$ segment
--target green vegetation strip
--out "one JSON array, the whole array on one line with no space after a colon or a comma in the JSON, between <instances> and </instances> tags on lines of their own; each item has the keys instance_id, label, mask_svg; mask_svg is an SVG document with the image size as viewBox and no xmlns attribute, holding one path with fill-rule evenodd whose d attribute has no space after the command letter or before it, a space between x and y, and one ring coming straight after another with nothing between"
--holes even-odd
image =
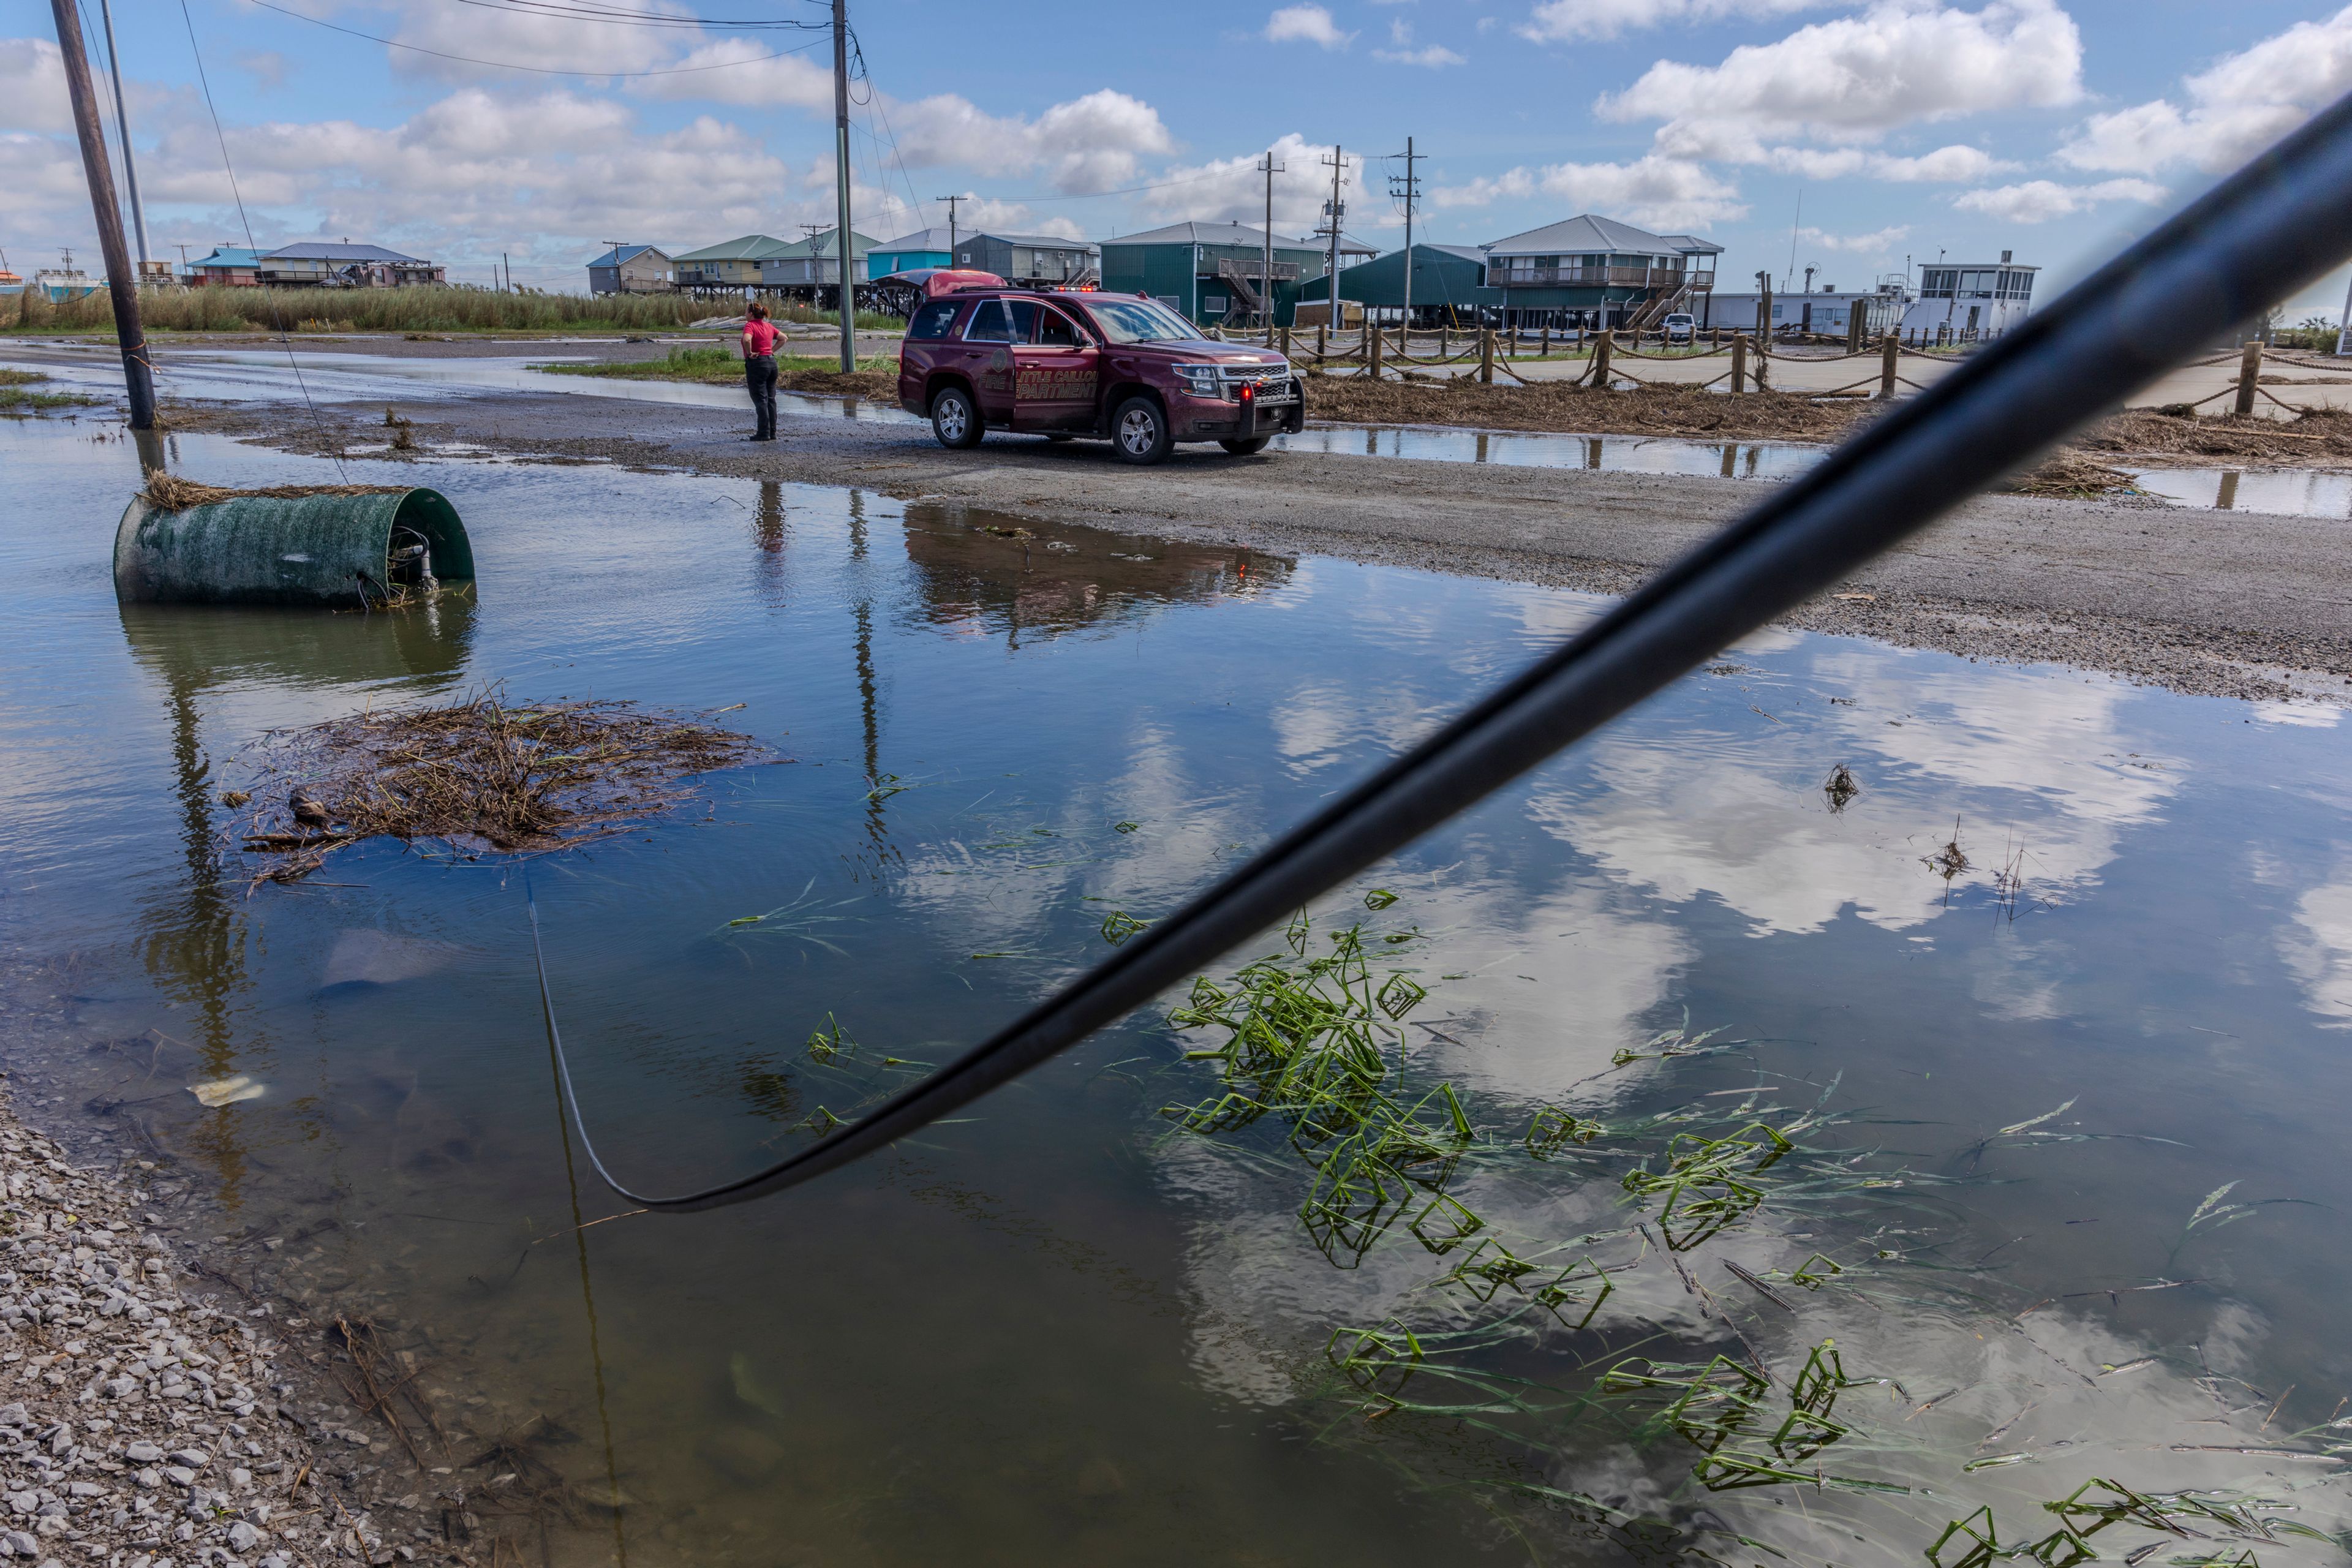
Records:
<instances>
[{"instance_id":1,"label":"green vegetation strip","mask_svg":"<svg viewBox=\"0 0 2352 1568\"><path fill-rule=\"evenodd\" d=\"M740 313L740 301L677 295L570 295L440 287L340 289L199 287L145 291L142 299L142 322L149 331L508 333L593 331L637 331L681 330L698 321ZM53 301L29 288L9 307L0 303L0 331L48 332L112 330L111 298L102 290L72 300ZM813 324L836 322L835 313L782 305L773 309L777 321ZM861 310L856 325L877 331L897 330L899 319Z\"/></svg>"},{"instance_id":2,"label":"green vegetation strip","mask_svg":"<svg viewBox=\"0 0 2352 1568\"><path fill-rule=\"evenodd\" d=\"M25 388L50 379L42 373L0 369L0 413L13 414L58 408L100 405L104 399L85 394L29 391Z\"/></svg>"}]
</instances>

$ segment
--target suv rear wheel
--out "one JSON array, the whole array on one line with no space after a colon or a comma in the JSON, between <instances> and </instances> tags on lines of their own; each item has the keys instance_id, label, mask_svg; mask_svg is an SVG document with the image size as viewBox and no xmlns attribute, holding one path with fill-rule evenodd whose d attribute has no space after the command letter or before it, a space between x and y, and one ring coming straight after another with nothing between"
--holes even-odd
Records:
<instances>
[{"instance_id":1,"label":"suv rear wheel","mask_svg":"<svg viewBox=\"0 0 2352 1568\"><path fill-rule=\"evenodd\" d=\"M1123 401L1114 412L1111 426L1114 450L1122 460L1138 465L1156 464L1165 458L1173 445L1165 412L1156 399L1137 395Z\"/></svg>"},{"instance_id":2,"label":"suv rear wheel","mask_svg":"<svg viewBox=\"0 0 2352 1568\"><path fill-rule=\"evenodd\" d=\"M982 421L969 394L961 387L950 385L940 390L933 397L930 413L935 437L943 447L952 449L965 449L978 445L983 433Z\"/></svg>"}]
</instances>

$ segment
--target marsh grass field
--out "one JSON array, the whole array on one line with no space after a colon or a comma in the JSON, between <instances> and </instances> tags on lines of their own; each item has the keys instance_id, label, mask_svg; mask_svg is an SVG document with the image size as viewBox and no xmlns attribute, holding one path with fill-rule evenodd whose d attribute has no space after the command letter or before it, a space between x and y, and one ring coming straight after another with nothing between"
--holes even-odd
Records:
<instances>
[{"instance_id":1,"label":"marsh grass field","mask_svg":"<svg viewBox=\"0 0 2352 1568\"><path fill-rule=\"evenodd\" d=\"M285 332L305 335L358 332L491 333L677 331L701 321L740 310L740 301L683 295L593 296L431 287L330 289L207 287L151 290L142 300L142 324L154 332ZM0 334L112 330L111 299L103 291L56 303L28 289L11 304L0 304ZM805 324L834 323L835 312L774 304L776 321ZM856 324L869 331L898 327L898 319L860 310Z\"/></svg>"}]
</instances>

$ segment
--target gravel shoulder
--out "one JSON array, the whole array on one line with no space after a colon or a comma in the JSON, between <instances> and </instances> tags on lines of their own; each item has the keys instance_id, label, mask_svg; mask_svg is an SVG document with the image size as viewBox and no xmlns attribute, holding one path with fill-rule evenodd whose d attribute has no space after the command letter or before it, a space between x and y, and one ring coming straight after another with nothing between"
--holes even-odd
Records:
<instances>
[{"instance_id":1,"label":"gravel shoulder","mask_svg":"<svg viewBox=\"0 0 2352 1568\"><path fill-rule=\"evenodd\" d=\"M548 395L506 395L401 403L425 457L453 442L514 457L865 488L896 497L1140 533L1622 594L1757 500L1761 481L1284 453L1243 459L1192 447L1152 470L1118 465L1101 444L995 436L970 453L940 449L921 424L855 417L845 405L803 404L788 411L779 444L746 444L740 422L721 410ZM2000 495L1981 497L1786 619L1794 626L2012 662L2057 662L2200 694L2252 699L2352 697L2352 571L2339 520L2182 510L2142 498L2105 500ZM323 436L299 409L194 404L170 411L179 428L216 430L303 452L334 442L383 456L380 411L325 407Z\"/></svg>"},{"instance_id":2,"label":"gravel shoulder","mask_svg":"<svg viewBox=\"0 0 2352 1568\"><path fill-rule=\"evenodd\" d=\"M127 1161L116 1168L74 1166L66 1149L19 1121L10 1088L0 1095L0 1555L65 1568L83 1563L125 1568L475 1561L462 1550L420 1548L413 1530L378 1521L391 1508L368 1500L385 1478L382 1466L364 1462L382 1439L368 1434L286 1330L311 1326L241 1300L206 1300L194 1287L205 1270L165 1235L152 1185L172 1186L154 1162ZM462 1521L467 1504L457 1490L451 1517Z\"/></svg>"}]
</instances>

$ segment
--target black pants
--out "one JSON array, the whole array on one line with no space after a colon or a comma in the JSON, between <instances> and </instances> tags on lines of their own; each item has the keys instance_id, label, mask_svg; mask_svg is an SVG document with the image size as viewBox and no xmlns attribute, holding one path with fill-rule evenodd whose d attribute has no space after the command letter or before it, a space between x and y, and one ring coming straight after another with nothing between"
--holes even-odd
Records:
<instances>
[{"instance_id":1,"label":"black pants","mask_svg":"<svg viewBox=\"0 0 2352 1568\"><path fill-rule=\"evenodd\" d=\"M747 356L745 363L748 387L757 418L756 439L773 439L776 433L776 398L777 367L772 355Z\"/></svg>"}]
</instances>

